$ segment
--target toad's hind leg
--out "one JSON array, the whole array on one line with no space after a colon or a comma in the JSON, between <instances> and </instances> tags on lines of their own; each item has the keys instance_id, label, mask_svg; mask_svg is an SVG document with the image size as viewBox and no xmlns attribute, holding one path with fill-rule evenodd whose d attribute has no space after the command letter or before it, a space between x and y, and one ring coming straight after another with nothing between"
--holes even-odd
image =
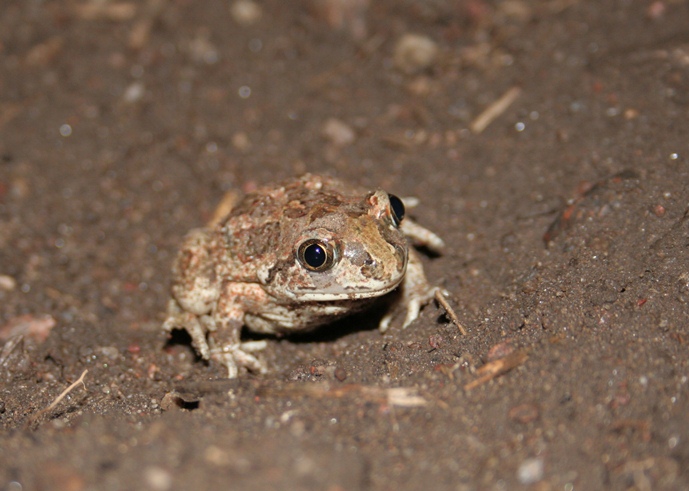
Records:
<instances>
[{"instance_id":1,"label":"toad's hind leg","mask_svg":"<svg viewBox=\"0 0 689 491\"><path fill-rule=\"evenodd\" d=\"M225 366L228 372L228 379L237 378L240 366L246 367L250 371L258 373L266 373L267 370L264 364L255 356L251 352L259 351L266 348L266 341L260 341L229 343L218 343L211 334L209 341L211 348L211 358Z\"/></svg>"}]
</instances>

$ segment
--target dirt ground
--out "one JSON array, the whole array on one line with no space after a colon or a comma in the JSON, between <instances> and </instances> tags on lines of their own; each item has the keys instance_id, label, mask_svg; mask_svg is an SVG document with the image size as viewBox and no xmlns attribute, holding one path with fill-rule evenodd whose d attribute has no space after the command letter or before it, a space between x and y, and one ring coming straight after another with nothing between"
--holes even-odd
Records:
<instances>
[{"instance_id":1,"label":"dirt ground","mask_svg":"<svg viewBox=\"0 0 689 491\"><path fill-rule=\"evenodd\" d=\"M509 0L417 1L384 0L234 1L151 0L147 2L3 0L0 25L0 490L236 489L375 490L423 489L454 490L689 489L689 30L689 3L682 1ZM227 380L221 367L200 361L182 332L170 339L160 329L168 296L171 262L185 232L208 221L224 194L309 171L328 174L421 200L411 215L446 239L447 253L424 259L429 279L446 287L466 335L433 303L409 329L375 330L380 311L349 318L305 337L267 340L268 373ZM422 43L402 41L407 34L425 35L438 52L424 55ZM52 407L51 403L87 370L86 376Z\"/></svg>"}]
</instances>

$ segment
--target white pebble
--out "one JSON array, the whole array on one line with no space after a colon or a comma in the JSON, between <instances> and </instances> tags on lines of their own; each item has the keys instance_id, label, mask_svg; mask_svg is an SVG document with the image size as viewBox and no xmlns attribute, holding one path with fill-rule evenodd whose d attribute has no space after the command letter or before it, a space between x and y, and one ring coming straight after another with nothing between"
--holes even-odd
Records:
<instances>
[{"instance_id":1,"label":"white pebble","mask_svg":"<svg viewBox=\"0 0 689 491\"><path fill-rule=\"evenodd\" d=\"M145 92L145 89L143 84L139 82L134 82L127 87L124 93L123 98L126 103L134 103L140 100L143 96Z\"/></svg>"},{"instance_id":2,"label":"white pebble","mask_svg":"<svg viewBox=\"0 0 689 491\"><path fill-rule=\"evenodd\" d=\"M236 0L231 7L231 14L234 20L239 24L245 26L252 25L259 21L262 15L262 9L256 2L249 0Z\"/></svg>"},{"instance_id":3,"label":"white pebble","mask_svg":"<svg viewBox=\"0 0 689 491\"><path fill-rule=\"evenodd\" d=\"M406 34L397 41L394 49L393 58L394 66L398 69L407 74L414 74L422 71L428 68L436 61L438 54L438 46L433 40L423 35L411 34Z\"/></svg>"},{"instance_id":4,"label":"white pebble","mask_svg":"<svg viewBox=\"0 0 689 491\"><path fill-rule=\"evenodd\" d=\"M350 144L354 142L356 136L354 130L348 125L342 121L335 118L329 118L325 123L322 132L325 138L338 147L342 147Z\"/></svg>"},{"instance_id":5,"label":"white pebble","mask_svg":"<svg viewBox=\"0 0 689 491\"><path fill-rule=\"evenodd\" d=\"M119 355L119 351L116 347L112 346L105 346L99 348L100 351L103 355L111 360L115 360L119 358L120 354Z\"/></svg>"},{"instance_id":6,"label":"white pebble","mask_svg":"<svg viewBox=\"0 0 689 491\"><path fill-rule=\"evenodd\" d=\"M150 489L157 491L166 491L171 488L173 481L172 475L166 470L160 467L154 466L150 466L145 469L144 474L144 478Z\"/></svg>"},{"instance_id":7,"label":"white pebble","mask_svg":"<svg viewBox=\"0 0 689 491\"><path fill-rule=\"evenodd\" d=\"M544 470L544 463L542 458L530 458L523 461L519 467L517 474L518 479L521 484L532 484L538 482L543 478Z\"/></svg>"},{"instance_id":8,"label":"white pebble","mask_svg":"<svg viewBox=\"0 0 689 491\"><path fill-rule=\"evenodd\" d=\"M0 275L0 290L10 291L15 289L17 284L15 279L13 277L6 275Z\"/></svg>"}]
</instances>

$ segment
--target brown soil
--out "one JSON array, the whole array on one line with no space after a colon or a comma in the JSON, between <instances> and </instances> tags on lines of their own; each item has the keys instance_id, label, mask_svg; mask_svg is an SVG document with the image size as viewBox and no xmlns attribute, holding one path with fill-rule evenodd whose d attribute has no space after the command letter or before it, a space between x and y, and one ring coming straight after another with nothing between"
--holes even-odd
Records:
<instances>
[{"instance_id":1,"label":"brown soil","mask_svg":"<svg viewBox=\"0 0 689 491\"><path fill-rule=\"evenodd\" d=\"M0 18L0 344L0 488L7 490L226 489L392 490L555 489L689 489L689 149L689 3L675 0L637 2L580 0L444 1L346 0L260 1L261 18L237 17L229 1L80 2L5 0ZM168 340L160 328L168 294L171 260L185 232L209 219L224 193L305 172L326 173L422 200L413 216L446 239L448 252L425 262L430 279L448 288L466 336L432 304L411 327L378 334L373 315L351 318L306 337L267 340L268 374L226 381L221 368L198 360L184 335ZM407 32L429 36L440 50L428 67L404 74L392 57L398 40ZM483 131L470 131L477 116L506 93L517 96ZM86 370L86 378L51 409L47 406Z\"/></svg>"}]
</instances>

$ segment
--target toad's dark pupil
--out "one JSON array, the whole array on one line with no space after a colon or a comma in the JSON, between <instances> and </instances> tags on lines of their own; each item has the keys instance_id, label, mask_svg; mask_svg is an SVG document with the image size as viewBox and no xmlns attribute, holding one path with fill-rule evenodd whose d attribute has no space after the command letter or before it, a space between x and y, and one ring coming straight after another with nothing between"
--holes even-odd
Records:
<instances>
[{"instance_id":1,"label":"toad's dark pupil","mask_svg":"<svg viewBox=\"0 0 689 491\"><path fill-rule=\"evenodd\" d=\"M405 208L403 203L401 199L394 195L390 194L388 195L392 212L392 216L396 226L399 226L403 219L405 214Z\"/></svg>"},{"instance_id":2,"label":"toad's dark pupil","mask_svg":"<svg viewBox=\"0 0 689 491\"><path fill-rule=\"evenodd\" d=\"M313 243L305 248L303 252L303 258L305 263L312 268L317 269L321 268L325 264L327 260L327 251L321 244L317 243Z\"/></svg>"}]
</instances>

